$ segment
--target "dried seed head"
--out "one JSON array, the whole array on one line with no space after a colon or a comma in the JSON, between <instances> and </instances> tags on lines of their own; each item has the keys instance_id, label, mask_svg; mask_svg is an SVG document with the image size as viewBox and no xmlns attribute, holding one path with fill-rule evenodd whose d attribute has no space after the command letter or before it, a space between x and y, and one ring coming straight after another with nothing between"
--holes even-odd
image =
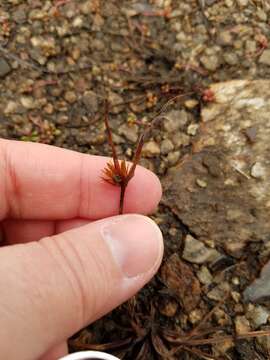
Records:
<instances>
[{"instance_id":1,"label":"dried seed head","mask_svg":"<svg viewBox=\"0 0 270 360\"><path fill-rule=\"evenodd\" d=\"M118 166L119 167L116 167L114 162L112 161L107 163L107 164L104 170L103 169L103 174L102 179L107 182L113 185L120 186L126 183L126 180L128 176L129 170L128 165L127 165L125 160L117 160Z\"/></svg>"}]
</instances>

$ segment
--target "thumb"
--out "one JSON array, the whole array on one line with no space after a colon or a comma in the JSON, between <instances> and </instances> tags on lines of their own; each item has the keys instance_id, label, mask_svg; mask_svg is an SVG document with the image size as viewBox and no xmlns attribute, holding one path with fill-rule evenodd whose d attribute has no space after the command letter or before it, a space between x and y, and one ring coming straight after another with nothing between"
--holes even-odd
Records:
<instances>
[{"instance_id":1,"label":"thumb","mask_svg":"<svg viewBox=\"0 0 270 360\"><path fill-rule=\"evenodd\" d=\"M0 307L0 345L2 358L15 359L36 359L44 354L48 350L66 339L87 324L98 318L126 300L139 290L156 272L161 261L163 250L162 234L153 221L146 217L139 215L123 215L97 221L52 237L44 238L38 242L6 247L0 249L0 286L1 290Z\"/></svg>"}]
</instances>

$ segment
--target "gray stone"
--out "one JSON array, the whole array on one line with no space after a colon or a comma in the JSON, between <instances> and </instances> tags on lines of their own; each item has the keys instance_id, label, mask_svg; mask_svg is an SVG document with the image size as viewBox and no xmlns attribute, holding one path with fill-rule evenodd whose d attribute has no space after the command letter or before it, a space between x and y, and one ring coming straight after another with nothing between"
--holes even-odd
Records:
<instances>
[{"instance_id":1,"label":"gray stone","mask_svg":"<svg viewBox=\"0 0 270 360\"><path fill-rule=\"evenodd\" d=\"M11 72L12 69L11 68L7 61L3 58L0 58L0 77L4 77Z\"/></svg>"},{"instance_id":2,"label":"gray stone","mask_svg":"<svg viewBox=\"0 0 270 360\"><path fill-rule=\"evenodd\" d=\"M120 135L122 135L128 140L133 143L136 143L138 139L138 126L136 125L129 125L125 123L119 127L119 131L118 131Z\"/></svg>"},{"instance_id":3,"label":"gray stone","mask_svg":"<svg viewBox=\"0 0 270 360\"><path fill-rule=\"evenodd\" d=\"M29 110L31 109L35 109L37 105L34 98L31 96L22 96L20 99L20 101L23 107Z\"/></svg>"},{"instance_id":4,"label":"gray stone","mask_svg":"<svg viewBox=\"0 0 270 360\"><path fill-rule=\"evenodd\" d=\"M259 62L259 63L270 66L270 49L268 49L264 50L264 51L260 57Z\"/></svg>"},{"instance_id":5,"label":"gray stone","mask_svg":"<svg viewBox=\"0 0 270 360\"><path fill-rule=\"evenodd\" d=\"M233 52L229 52L224 54L224 59L227 64L232 65L236 65L239 61L237 55Z\"/></svg>"},{"instance_id":6,"label":"gray stone","mask_svg":"<svg viewBox=\"0 0 270 360\"><path fill-rule=\"evenodd\" d=\"M246 301L251 301L253 302L258 300L261 298L270 296L270 262L268 262L263 268L259 277L245 289L244 293L243 293L245 302Z\"/></svg>"},{"instance_id":7,"label":"gray stone","mask_svg":"<svg viewBox=\"0 0 270 360\"><path fill-rule=\"evenodd\" d=\"M173 134L171 138L173 143L174 143L175 147L178 148L182 146L186 146L189 145L190 141L190 137L187 135L181 132L177 132Z\"/></svg>"},{"instance_id":8,"label":"gray stone","mask_svg":"<svg viewBox=\"0 0 270 360\"><path fill-rule=\"evenodd\" d=\"M232 33L230 31L226 30L221 32L220 31L220 35L219 33L217 40L219 44L220 43L222 45L228 45L232 43L232 38L233 40Z\"/></svg>"},{"instance_id":9,"label":"gray stone","mask_svg":"<svg viewBox=\"0 0 270 360\"><path fill-rule=\"evenodd\" d=\"M124 108L123 105L121 105L123 102L123 98L118 94L114 92L110 92L109 95L109 97L110 111L111 112L115 114L116 114L120 113L123 109Z\"/></svg>"},{"instance_id":10,"label":"gray stone","mask_svg":"<svg viewBox=\"0 0 270 360\"><path fill-rule=\"evenodd\" d=\"M180 151L172 151L174 152L170 152L167 157L168 163L171 166L175 165L178 161L180 158Z\"/></svg>"},{"instance_id":11,"label":"gray stone","mask_svg":"<svg viewBox=\"0 0 270 360\"><path fill-rule=\"evenodd\" d=\"M197 124L193 123L189 125L187 129L187 133L188 135L195 136L199 127L199 124Z\"/></svg>"},{"instance_id":12,"label":"gray stone","mask_svg":"<svg viewBox=\"0 0 270 360\"><path fill-rule=\"evenodd\" d=\"M182 258L192 263L201 264L215 261L221 256L219 252L217 250L207 247L201 242L190 235L187 235L185 239L185 243Z\"/></svg>"},{"instance_id":13,"label":"gray stone","mask_svg":"<svg viewBox=\"0 0 270 360\"><path fill-rule=\"evenodd\" d=\"M213 276L212 275L206 266L202 266L198 272L197 271L197 276L199 280L203 285L207 285L211 284L213 280Z\"/></svg>"},{"instance_id":14,"label":"gray stone","mask_svg":"<svg viewBox=\"0 0 270 360\"><path fill-rule=\"evenodd\" d=\"M215 71L219 66L219 60L218 56L214 55L209 55L211 56L202 56L200 60L202 64L205 68L206 69L210 71Z\"/></svg>"},{"instance_id":15,"label":"gray stone","mask_svg":"<svg viewBox=\"0 0 270 360\"><path fill-rule=\"evenodd\" d=\"M215 287L210 291L207 293L207 297L212 300L219 301L225 298L228 294L230 290L230 287L228 283L227 282L223 282Z\"/></svg>"},{"instance_id":16,"label":"gray stone","mask_svg":"<svg viewBox=\"0 0 270 360\"><path fill-rule=\"evenodd\" d=\"M92 91L88 91L86 92L85 92L82 98L82 101L88 111L92 113L96 113L98 110L98 101L96 93Z\"/></svg>"},{"instance_id":17,"label":"gray stone","mask_svg":"<svg viewBox=\"0 0 270 360\"><path fill-rule=\"evenodd\" d=\"M263 179L265 177L266 171L264 166L259 162L255 162L255 163L252 167L250 172L252 177L259 179Z\"/></svg>"},{"instance_id":18,"label":"gray stone","mask_svg":"<svg viewBox=\"0 0 270 360\"><path fill-rule=\"evenodd\" d=\"M250 331L250 325L248 319L244 316L236 316L235 319L235 330L237 335L241 335L246 333Z\"/></svg>"},{"instance_id":19,"label":"gray stone","mask_svg":"<svg viewBox=\"0 0 270 360\"><path fill-rule=\"evenodd\" d=\"M258 305L259 306L255 306L254 308L247 312L246 316L249 320L253 326L253 327L257 328L267 323L270 313L265 307Z\"/></svg>"},{"instance_id":20,"label":"gray stone","mask_svg":"<svg viewBox=\"0 0 270 360\"><path fill-rule=\"evenodd\" d=\"M184 158L176 167L171 169L163 181L163 202L172 209L182 222L186 224L197 239L204 243L211 238L215 247L220 246L235 258L240 257L249 241L259 241L269 243L270 221L270 179L270 145L270 128L269 124L270 112L270 80L235 80L211 85L210 89L214 95L214 100L203 107L198 131L193 143L193 152ZM201 179L207 183L207 187L201 187L196 180ZM252 127L253 133L249 134Z\"/></svg>"},{"instance_id":21,"label":"gray stone","mask_svg":"<svg viewBox=\"0 0 270 360\"><path fill-rule=\"evenodd\" d=\"M73 91L67 91L64 95L65 100L69 103L72 104L76 102L77 98L77 96L75 92Z\"/></svg>"},{"instance_id":22,"label":"gray stone","mask_svg":"<svg viewBox=\"0 0 270 360\"><path fill-rule=\"evenodd\" d=\"M202 179L198 179L200 178L196 179L196 182L198 186L202 188L206 188L207 186L207 182Z\"/></svg>"},{"instance_id":23,"label":"gray stone","mask_svg":"<svg viewBox=\"0 0 270 360\"><path fill-rule=\"evenodd\" d=\"M187 122L188 121L188 117L186 111L184 110L178 111L180 110L173 110L169 112L164 116L164 129L168 132L174 132L178 130L184 126Z\"/></svg>"},{"instance_id":24,"label":"gray stone","mask_svg":"<svg viewBox=\"0 0 270 360\"><path fill-rule=\"evenodd\" d=\"M262 22L266 22L267 21L267 17L268 17L266 12L261 8L258 8L256 14L259 20L264 21Z\"/></svg>"},{"instance_id":25,"label":"gray stone","mask_svg":"<svg viewBox=\"0 0 270 360\"><path fill-rule=\"evenodd\" d=\"M252 40L247 40L245 43L245 48L247 53L250 54L255 53L256 51L257 45L256 41Z\"/></svg>"},{"instance_id":26,"label":"gray stone","mask_svg":"<svg viewBox=\"0 0 270 360\"><path fill-rule=\"evenodd\" d=\"M161 148L160 146L161 152L161 153L165 155L171 152L174 148L174 146L170 139L166 139L161 142Z\"/></svg>"},{"instance_id":27,"label":"gray stone","mask_svg":"<svg viewBox=\"0 0 270 360\"><path fill-rule=\"evenodd\" d=\"M16 10L13 14L13 18L16 23L21 24L26 21L27 18L26 13L23 9L20 9Z\"/></svg>"},{"instance_id":28,"label":"gray stone","mask_svg":"<svg viewBox=\"0 0 270 360\"><path fill-rule=\"evenodd\" d=\"M160 154L160 148L156 142L154 141L150 141L146 143L145 144L143 148L142 153L142 154L146 156L147 157L152 157L156 156Z\"/></svg>"}]
</instances>

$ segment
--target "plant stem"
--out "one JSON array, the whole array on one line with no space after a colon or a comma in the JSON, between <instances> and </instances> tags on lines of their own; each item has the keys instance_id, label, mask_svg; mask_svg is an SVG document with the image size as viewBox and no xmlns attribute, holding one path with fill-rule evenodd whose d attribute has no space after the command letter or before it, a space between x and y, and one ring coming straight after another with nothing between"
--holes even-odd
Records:
<instances>
[{"instance_id":1,"label":"plant stem","mask_svg":"<svg viewBox=\"0 0 270 360\"><path fill-rule=\"evenodd\" d=\"M119 208L119 213L120 215L123 214L124 201L125 193L126 188L127 184L122 184L121 187L120 199Z\"/></svg>"}]
</instances>

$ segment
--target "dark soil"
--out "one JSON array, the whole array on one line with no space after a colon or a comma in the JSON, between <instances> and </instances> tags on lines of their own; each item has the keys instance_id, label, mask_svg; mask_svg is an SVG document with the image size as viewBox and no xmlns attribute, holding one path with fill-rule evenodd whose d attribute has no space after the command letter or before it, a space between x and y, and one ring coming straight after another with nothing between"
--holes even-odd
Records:
<instances>
[{"instance_id":1,"label":"dark soil","mask_svg":"<svg viewBox=\"0 0 270 360\"><path fill-rule=\"evenodd\" d=\"M250 223L251 199L247 197L245 187L239 187L238 198L230 197L230 189L223 187L218 180L226 167L225 156L221 148L205 149L193 158L194 145L200 126L202 109L215 100L214 95L207 90L210 84L235 79L270 79L270 52L268 48L270 4L268 0L139 0L82 0L2 0L0 6L0 137L46 143L90 154L109 155L110 151L103 121L103 100L108 97L111 105L110 118L118 153L127 159L131 160L140 129L135 120L150 122L168 100L177 97L166 109L164 121L155 127L144 148L141 163L159 176L166 190L159 209L152 217L160 225L165 241L165 257L159 273L136 297L70 339L70 350L94 349L108 351L123 359L251 359L268 359L268 339L262 331L267 330L269 303L265 298L256 304L244 300L243 291L257 277L269 257L268 234L264 234L265 239L245 239L239 248L235 244L242 241L242 228L252 228L258 236L259 230ZM242 205L241 219L231 220L224 233L224 213L222 207L217 210L211 206L221 198L224 203L231 201ZM182 188L197 181L200 193L185 192ZM227 245L228 231L239 235L231 247ZM254 141L254 131L249 129L246 136L250 142ZM187 238L194 249L186 255ZM192 162L183 160L192 156ZM216 235L209 239L209 233ZM260 320L266 313L265 320Z\"/></svg>"}]
</instances>

